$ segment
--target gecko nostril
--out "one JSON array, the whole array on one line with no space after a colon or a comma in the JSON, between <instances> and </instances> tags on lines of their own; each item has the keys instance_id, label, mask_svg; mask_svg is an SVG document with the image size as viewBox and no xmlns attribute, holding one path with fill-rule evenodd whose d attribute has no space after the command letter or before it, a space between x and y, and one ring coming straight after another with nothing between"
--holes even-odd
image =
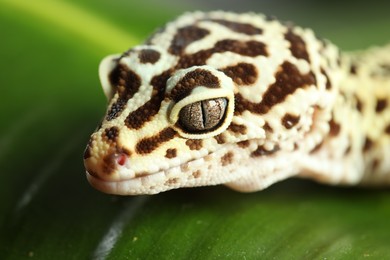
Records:
<instances>
[{"instance_id":1,"label":"gecko nostril","mask_svg":"<svg viewBox=\"0 0 390 260\"><path fill-rule=\"evenodd\" d=\"M127 157L127 155L122 153L121 155L120 153L116 159L117 163L122 166L126 163Z\"/></svg>"}]
</instances>

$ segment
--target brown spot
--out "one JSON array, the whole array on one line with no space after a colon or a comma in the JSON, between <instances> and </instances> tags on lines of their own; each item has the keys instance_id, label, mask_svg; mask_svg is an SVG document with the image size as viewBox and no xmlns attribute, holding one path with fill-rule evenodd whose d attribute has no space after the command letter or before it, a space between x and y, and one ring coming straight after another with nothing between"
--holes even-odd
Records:
<instances>
[{"instance_id":1,"label":"brown spot","mask_svg":"<svg viewBox=\"0 0 390 260\"><path fill-rule=\"evenodd\" d=\"M173 148L168 149L166 150L166 154L165 157L168 158L175 158L177 155L177 149Z\"/></svg>"},{"instance_id":2,"label":"brown spot","mask_svg":"<svg viewBox=\"0 0 390 260\"><path fill-rule=\"evenodd\" d=\"M243 148L243 149L248 147L250 144L251 143L247 140L243 140L245 141L241 141L236 144L241 148Z\"/></svg>"},{"instance_id":3,"label":"brown spot","mask_svg":"<svg viewBox=\"0 0 390 260\"><path fill-rule=\"evenodd\" d=\"M340 124L335 121L334 120L333 116L332 118L329 122L330 131L329 132L330 135L333 136L333 137L338 135L341 129L341 128Z\"/></svg>"},{"instance_id":4,"label":"brown spot","mask_svg":"<svg viewBox=\"0 0 390 260\"><path fill-rule=\"evenodd\" d=\"M390 135L390 124L388 124L385 128L384 130L386 134Z\"/></svg>"},{"instance_id":5,"label":"brown spot","mask_svg":"<svg viewBox=\"0 0 390 260\"><path fill-rule=\"evenodd\" d=\"M219 88L220 84L219 79L215 76L209 71L202 69L196 69L196 70L188 72L176 85L170 92L170 98L176 102L181 100L190 94L193 89L198 86L202 86L210 88Z\"/></svg>"},{"instance_id":6,"label":"brown spot","mask_svg":"<svg viewBox=\"0 0 390 260\"><path fill-rule=\"evenodd\" d=\"M107 140L112 142L116 142L117 136L118 138L119 131L118 127L113 126L113 127L108 128L104 130L103 139L107 139Z\"/></svg>"},{"instance_id":7,"label":"brown spot","mask_svg":"<svg viewBox=\"0 0 390 260\"><path fill-rule=\"evenodd\" d=\"M322 141L315 146L310 152L312 154L318 152L320 150L324 143L323 139Z\"/></svg>"},{"instance_id":8,"label":"brown spot","mask_svg":"<svg viewBox=\"0 0 390 260\"><path fill-rule=\"evenodd\" d=\"M253 103L243 98L239 93L235 95L235 114L240 114L247 110L259 114L264 114L268 112L272 107L284 101L288 95L292 94L299 88L304 88L316 84L316 80L314 75L311 71L308 74L302 75L299 71L297 67L293 64L289 62L284 62L276 74L276 82L270 86L268 88L264 94L261 103Z\"/></svg>"},{"instance_id":9,"label":"brown spot","mask_svg":"<svg viewBox=\"0 0 390 260\"><path fill-rule=\"evenodd\" d=\"M221 162L222 166L225 166L232 163L233 161L234 154L231 152L227 152L226 154L221 157Z\"/></svg>"},{"instance_id":10,"label":"brown spot","mask_svg":"<svg viewBox=\"0 0 390 260\"><path fill-rule=\"evenodd\" d=\"M309 57L307 50L306 45L303 39L298 35L293 32L292 29L289 29L285 35L285 39L290 43L290 50L293 56L299 59L303 59L309 62L310 62Z\"/></svg>"},{"instance_id":11,"label":"brown spot","mask_svg":"<svg viewBox=\"0 0 390 260\"><path fill-rule=\"evenodd\" d=\"M138 57L141 63L146 64L144 63L149 63L153 64L157 62L160 58L161 55L160 52L157 51L152 49L144 49L139 52Z\"/></svg>"},{"instance_id":12,"label":"brown spot","mask_svg":"<svg viewBox=\"0 0 390 260\"><path fill-rule=\"evenodd\" d=\"M363 104L359 98L355 95L356 105L357 110L361 113L363 109Z\"/></svg>"},{"instance_id":13,"label":"brown spot","mask_svg":"<svg viewBox=\"0 0 390 260\"><path fill-rule=\"evenodd\" d=\"M194 172L193 171L192 176L195 178L199 178L201 176L201 172L202 171L198 170Z\"/></svg>"},{"instance_id":14,"label":"brown spot","mask_svg":"<svg viewBox=\"0 0 390 260\"><path fill-rule=\"evenodd\" d=\"M287 129L290 129L296 125L299 121L300 120L300 116L296 116L288 113L282 118L282 122L283 126Z\"/></svg>"},{"instance_id":15,"label":"brown spot","mask_svg":"<svg viewBox=\"0 0 390 260\"><path fill-rule=\"evenodd\" d=\"M225 74L231 78L238 85L250 85L256 82L258 75L256 67L252 64L246 63L238 63L237 65L233 66L229 66L225 68L221 69Z\"/></svg>"},{"instance_id":16,"label":"brown spot","mask_svg":"<svg viewBox=\"0 0 390 260\"><path fill-rule=\"evenodd\" d=\"M173 185L179 182L179 178L172 178L168 179L165 183L165 185Z\"/></svg>"},{"instance_id":17,"label":"brown spot","mask_svg":"<svg viewBox=\"0 0 390 260\"><path fill-rule=\"evenodd\" d=\"M110 121L120 115L124 108L128 100L133 97L134 94L138 91L141 84L141 80L139 76L134 72L130 70L124 65L118 63L118 66L111 72L110 77L111 86L115 87L118 94L118 99L111 106L107 113L106 120Z\"/></svg>"},{"instance_id":18,"label":"brown spot","mask_svg":"<svg viewBox=\"0 0 390 260\"><path fill-rule=\"evenodd\" d=\"M151 137L148 137L140 140L136 145L136 152L140 154L148 154L152 152L154 150L160 145L170 140L176 135L176 131L169 127L168 127L164 129L159 133Z\"/></svg>"},{"instance_id":19,"label":"brown spot","mask_svg":"<svg viewBox=\"0 0 390 260\"><path fill-rule=\"evenodd\" d=\"M265 122L265 123L263 127L263 128L266 132L273 133L273 128L267 123L269 122Z\"/></svg>"},{"instance_id":20,"label":"brown spot","mask_svg":"<svg viewBox=\"0 0 390 260\"><path fill-rule=\"evenodd\" d=\"M222 19L205 19L207 20L214 21L212 22L218 23L226 27L235 32L242 33L248 35L258 35L263 33L263 30L252 25L253 24L244 23L240 23L226 20Z\"/></svg>"},{"instance_id":21,"label":"brown spot","mask_svg":"<svg viewBox=\"0 0 390 260\"><path fill-rule=\"evenodd\" d=\"M352 75L356 75L357 73L357 65L353 63L350 65L350 72Z\"/></svg>"},{"instance_id":22,"label":"brown spot","mask_svg":"<svg viewBox=\"0 0 390 260\"><path fill-rule=\"evenodd\" d=\"M253 157L256 157L270 155L280 150L280 147L277 145L276 144L272 150L266 150L263 145L259 145L256 150L251 153L252 158Z\"/></svg>"},{"instance_id":23,"label":"brown spot","mask_svg":"<svg viewBox=\"0 0 390 260\"><path fill-rule=\"evenodd\" d=\"M225 138L223 134L218 134L220 135L214 136L214 139L218 142L216 143L221 144L226 143L226 142Z\"/></svg>"},{"instance_id":24,"label":"brown spot","mask_svg":"<svg viewBox=\"0 0 390 260\"><path fill-rule=\"evenodd\" d=\"M236 123L231 123L229 127L228 126L228 130L229 130L233 132L238 134L245 135L247 133L247 129L245 125L235 124Z\"/></svg>"},{"instance_id":25,"label":"brown spot","mask_svg":"<svg viewBox=\"0 0 390 260\"><path fill-rule=\"evenodd\" d=\"M383 98L382 99L378 99L376 104L376 108L375 109L377 113L379 113L383 111L387 106L388 104L387 99Z\"/></svg>"},{"instance_id":26,"label":"brown spot","mask_svg":"<svg viewBox=\"0 0 390 260\"><path fill-rule=\"evenodd\" d=\"M363 151L366 152L373 146L373 141L368 137L366 137L365 142L363 147Z\"/></svg>"},{"instance_id":27,"label":"brown spot","mask_svg":"<svg viewBox=\"0 0 390 260\"><path fill-rule=\"evenodd\" d=\"M144 123L149 122L153 116L157 114L160 108L162 100L163 100L165 92L166 82L170 76L170 72L166 71L159 75L152 78L151 83L153 89L150 100L140 107L134 111L129 114L125 120L126 126L131 129L138 129L142 127Z\"/></svg>"},{"instance_id":28,"label":"brown spot","mask_svg":"<svg viewBox=\"0 0 390 260\"><path fill-rule=\"evenodd\" d=\"M255 57L261 55L268 56L265 44L261 42L252 40L247 42L235 40L228 39L217 42L213 48L202 50L193 54L186 55L182 55L176 67L177 69L190 67L193 66L205 65L207 60L215 53L231 52L239 54L244 56Z\"/></svg>"},{"instance_id":29,"label":"brown spot","mask_svg":"<svg viewBox=\"0 0 390 260\"><path fill-rule=\"evenodd\" d=\"M235 40L225 39L227 40L222 40L216 43L215 48L215 52L231 52L239 54L245 56L254 57L262 55L263 56L268 56L268 52L267 52L265 44L259 41L251 40L246 42Z\"/></svg>"},{"instance_id":30,"label":"brown spot","mask_svg":"<svg viewBox=\"0 0 390 260\"><path fill-rule=\"evenodd\" d=\"M202 142L202 140L200 139L188 139L188 141L187 139L185 143L189 148L191 150L199 150L203 147Z\"/></svg>"},{"instance_id":31,"label":"brown spot","mask_svg":"<svg viewBox=\"0 0 390 260\"><path fill-rule=\"evenodd\" d=\"M106 155L108 156L104 156L102 162L103 160L102 168L102 172L108 175L112 173L115 169L115 165L111 155Z\"/></svg>"},{"instance_id":32,"label":"brown spot","mask_svg":"<svg viewBox=\"0 0 390 260\"><path fill-rule=\"evenodd\" d=\"M93 145L92 140L92 138L91 138L88 143L83 155L84 160L90 158L91 156L91 150Z\"/></svg>"},{"instance_id":33,"label":"brown spot","mask_svg":"<svg viewBox=\"0 0 390 260\"><path fill-rule=\"evenodd\" d=\"M348 155L351 151L352 150L352 146L350 142L344 153L344 155Z\"/></svg>"},{"instance_id":34,"label":"brown spot","mask_svg":"<svg viewBox=\"0 0 390 260\"><path fill-rule=\"evenodd\" d=\"M321 69L321 73L325 76L326 80L326 86L325 84L327 90L331 89L332 85L331 87L331 83L328 75L324 69L322 67Z\"/></svg>"},{"instance_id":35,"label":"brown spot","mask_svg":"<svg viewBox=\"0 0 390 260\"><path fill-rule=\"evenodd\" d=\"M174 37L170 46L168 50L171 54L178 55L182 54L187 46L194 42L199 40L203 38L209 34L209 31L205 29L194 26L187 26L179 29Z\"/></svg>"}]
</instances>

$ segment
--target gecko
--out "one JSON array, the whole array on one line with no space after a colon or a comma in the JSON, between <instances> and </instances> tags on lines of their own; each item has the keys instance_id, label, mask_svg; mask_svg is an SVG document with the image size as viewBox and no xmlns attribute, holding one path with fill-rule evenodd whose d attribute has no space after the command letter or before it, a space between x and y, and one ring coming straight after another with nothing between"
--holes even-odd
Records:
<instances>
[{"instance_id":1,"label":"gecko","mask_svg":"<svg viewBox=\"0 0 390 260\"><path fill-rule=\"evenodd\" d=\"M262 190L275 183L291 177L300 177L331 185L385 185L390 183L390 45L370 48L364 51L342 52L331 42L316 36L312 30L303 28L256 13L237 13L221 11L203 12L187 12L156 31L141 45L133 47L124 53L111 55L103 59L99 66L99 76L104 93L109 102L106 114L96 131L92 134L84 153L84 163L88 181L95 188L105 193L123 195L154 194L177 188L216 185L222 184L241 192L252 192Z\"/></svg>"}]
</instances>

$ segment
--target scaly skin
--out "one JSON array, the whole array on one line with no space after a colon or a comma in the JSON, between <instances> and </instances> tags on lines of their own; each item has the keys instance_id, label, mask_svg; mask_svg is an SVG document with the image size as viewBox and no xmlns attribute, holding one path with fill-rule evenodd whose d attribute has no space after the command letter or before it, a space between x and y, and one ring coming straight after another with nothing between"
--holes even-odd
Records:
<instances>
[{"instance_id":1,"label":"scaly skin","mask_svg":"<svg viewBox=\"0 0 390 260\"><path fill-rule=\"evenodd\" d=\"M341 54L334 45L315 36L312 31L273 20L257 14L238 14L225 12L195 13L184 14L154 34L143 45L135 47L121 55L111 55L102 61L99 72L104 92L110 101L106 115L101 125L92 135L84 155L84 161L89 182L103 192L123 195L152 194L176 188L223 184L239 191L249 192L263 189L276 182L292 176L308 177L329 184L387 183L390 179L390 163L384 159L389 157L390 111L387 107L390 95L390 47L354 54Z\"/></svg>"}]
</instances>

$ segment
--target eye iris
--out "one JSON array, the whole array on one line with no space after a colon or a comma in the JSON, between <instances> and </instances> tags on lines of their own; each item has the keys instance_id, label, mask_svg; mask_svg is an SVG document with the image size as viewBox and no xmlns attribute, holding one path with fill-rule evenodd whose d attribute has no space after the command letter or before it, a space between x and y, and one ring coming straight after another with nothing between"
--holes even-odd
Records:
<instances>
[{"instance_id":1,"label":"eye iris","mask_svg":"<svg viewBox=\"0 0 390 260\"><path fill-rule=\"evenodd\" d=\"M193 103L186 106L182 108L179 114L180 125L188 131L193 132L197 132L201 131L210 130L215 127L220 123L224 116L227 105L227 99L223 98L216 98L214 99L204 100Z\"/></svg>"}]
</instances>

